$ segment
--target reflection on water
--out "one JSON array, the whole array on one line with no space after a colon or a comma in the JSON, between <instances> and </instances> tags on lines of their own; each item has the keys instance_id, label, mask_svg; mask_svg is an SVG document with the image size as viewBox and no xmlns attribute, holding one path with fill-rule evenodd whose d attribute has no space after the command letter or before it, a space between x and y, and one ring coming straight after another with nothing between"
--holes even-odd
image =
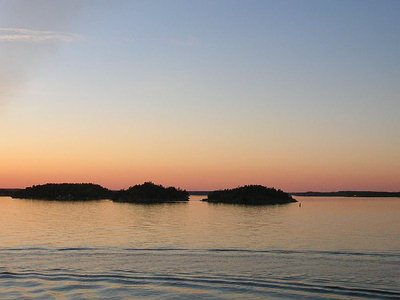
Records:
<instances>
[{"instance_id":1,"label":"reflection on water","mask_svg":"<svg viewBox=\"0 0 400 300\"><path fill-rule=\"evenodd\" d=\"M31 297L146 297L186 298L189 294L201 298L290 298L369 298L400 298L400 216L400 199L324 198L296 198L302 202L302 207L297 204L257 207L211 204L200 202L201 196L192 196L189 203L146 205L112 202L107 200L84 202L65 202L30 200L14 200L8 197L0 197L0 297L12 298Z\"/></svg>"}]
</instances>

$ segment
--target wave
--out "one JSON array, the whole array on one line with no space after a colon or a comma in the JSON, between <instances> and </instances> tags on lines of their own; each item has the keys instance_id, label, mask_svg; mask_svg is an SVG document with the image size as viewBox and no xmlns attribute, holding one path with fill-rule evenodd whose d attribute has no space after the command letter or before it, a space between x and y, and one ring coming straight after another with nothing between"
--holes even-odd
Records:
<instances>
[{"instance_id":1,"label":"wave","mask_svg":"<svg viewBox=\"0 0 400 300\"><path fill-rule=\"evenodd\" d=\"M400 251L372 252L367 251L365 252L343 251L315 250L290 250L268 249L264 250L260 249L225 248L173 248L122 248L104 247L106 248L98 247L60 247L56 248L44 247L23 247L21 248L0 248L0 253L6 251L54 251L58 252L81 251L100 251L105 252L109 251L112 252L117 251L136 252L147 252L145 251L154 252L195 252L226 253L224 252L233 253L247 253L251 254L262 253L280 254L293 255L299 254L304 255L332 255L355 256L366 256L389 257L400 257Z\"/></svg>"},{"instance_id":2,"label":"wave","mask_svg":"<svg viewBox=\"0 0 400 300\"><path fill-rule=\"evenodd\" d=\"M348 287L331 284L318 284L295 281L254 278L240 276L196 274L175 274L171 275L159 274L142 274L134 272L118 271L102 274L89 274L75 273L74 271L57 269L44 272L27 271L21 272L0 272L0 283L18 281L18 289L26 294L34 294L45 289L55 292L65 292L68 296L91 290L100 295L105 295L114 290L118 285L120 296L128 296L143 289L152 296L159 296L163 289L168 293L172 290L178 295L183 295L207 293L211 295L229 297L229 295L254 296L274 296L285 297L296 296L296 298L309 297L317 298L346 297L352 297L390 299L399 299L400 292L373 288L364 288ZM3 291L0 287L0 297Z\"/></svg>"},{"instance_id":3,"label":"wave","mask_svg":"<svg viewBox=\"0 0 400 300\"><path fill-rule=\"evenodd\" d=\"M197 249L169 247L160 248L64 247L17 247L13 248L0 248L0 298L14 299L40 297L45 298L90 298L180 298L184 299L189 297L219 299L246 298L345 299L349 298L400 299L400 290L398 284L398 266L400 262L400 255L399 251L377 252L366 252L306 250L294 250L222 248Z\"/></svg>"}]
</instances>

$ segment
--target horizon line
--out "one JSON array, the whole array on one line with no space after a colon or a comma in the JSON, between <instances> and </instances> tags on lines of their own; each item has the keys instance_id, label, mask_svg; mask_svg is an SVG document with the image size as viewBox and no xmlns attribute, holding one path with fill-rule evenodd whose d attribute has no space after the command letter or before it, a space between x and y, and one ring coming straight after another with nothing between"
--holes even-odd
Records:
<instances>
[{"instance_id":1,"label":"horizon line","mask_svg":"<svg viewBox=\"0 0 400 300\"><path fill-rule=\"evenodd\" d=\"M384 193L400 193L400 190L393 190L389 191L385 190L370 190L348 189L343 190L328 190L324 191L318 190L294 191L285 191L286 193L293 194L317 193L329 193L350 192L361 192ZM100 184L89 182L47 182L40 184L34 184L29 186L23 187L0 187L0 190L12 190L23 189L37 185L54 184L94 184L99 185L111 191L115 191L127 189L126 188L116 189L111 189ZM238 185L234 187L227 188L207 189L197 189L199 190L192 189L188 189L182 188L178 186L176 187L184 190L193 193L205 193L220 190L230 189L243 186L250 185L252 184L244 184L242 185ZM272 187L265 185L263 186L270 188L281 189L272 186ZM131 185L127 188L137 185L142 184L137 182L137 184ZM168 187L175 187L171 185L167 186L168 185L162 185ZM151 181L144 181L143 183L148 182L155 183Z\"/></svg>"}]
</instances>

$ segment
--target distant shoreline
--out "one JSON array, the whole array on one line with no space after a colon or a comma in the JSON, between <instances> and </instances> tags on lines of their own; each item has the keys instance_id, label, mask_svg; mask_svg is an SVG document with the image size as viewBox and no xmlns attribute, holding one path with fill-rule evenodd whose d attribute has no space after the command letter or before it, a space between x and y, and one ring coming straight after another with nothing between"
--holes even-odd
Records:
<instances>
[{"instance_id":1,"label":"distant shoreline","mask_svg":"<svg viewBox=\"0 0 400 300\"><path fill-rule=\"evenodd\" d=\"M400 197L400 192L393 192L371 191L348 191L326 192L317 192L312 191L308 192L300 192L288 193L293 196L314 197ZM11 196L15 193L24 189L20 188L0 188L0 196ZM188 191L190 196L206 196L213 191Z\"/></svg>"},{"instance_id":2,"label":"distant shoreline","mask_svg":"<svg viewBox=\"0 0 400 300\"><path fill-rule=\"evenodd\" d=\"M391 192L369 191L339 191L337 192L307 192L289 193L293 196L318 197L400 197L400 192Z\"/></svg>"},{"instance_id":3,"label":"distant shoreline","mask_svg":"<svg viewBox=\"0 0 400 300\"><path fill-rule=\"evenodd\" d=\"M316 197L400 197L400 192L392 192L370 191L339 191L337 192L301 192L287 193L293 196ZM213 191L188 191L190 196L206 196Z\"/></svg>"},{"instance_id":4,"label":"distant shoreline","mask_svg":"<svg viewBox=\"0 0 400 300\"><path fill-rule=\"evenodd\" d=\"M371 191L339 191L337 192L301 192L287 193L293 196L316 197L400 197L400 192L393 192ZM190 196L206 196L213 191L188 191Z\"/></svg>"}]
</instances>

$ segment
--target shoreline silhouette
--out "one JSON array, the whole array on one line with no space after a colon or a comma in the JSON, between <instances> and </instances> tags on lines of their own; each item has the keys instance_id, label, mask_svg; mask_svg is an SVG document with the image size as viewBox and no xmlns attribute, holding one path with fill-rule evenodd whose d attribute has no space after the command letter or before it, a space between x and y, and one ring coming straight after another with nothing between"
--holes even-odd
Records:
<instances>
[{"instance_id":1,"label":"shoreline silhouette","mask_svg":"<svg viewBox=\"0 0 400 300\"><path fill-rule=\"evenodd\" d=\"M221 190L214 191L208 194L206 199L203 199L203 201L211 203L243 204L246 205L261 205L280 204L284 204L288 203L297 202L290 194L286 193L279 189L271 188L259 185L246 185L238 188Z\"/></svg>"},{"instance_id":2,"label":"shoreline silhouette","mask_svg":"<svg viewBox=\"0 0 400 300\"><path fill-rule=\"evenodd\" d=\"M23 188L0 188L0 196L7 196L15 198L27 198L43 200L67 200L90 200L109 199L119 202L141 202L152 203L184 201L188 200L189 195L198 196L207 196L211 195L211 199L206 202L212 202L216 192L220 192L222 190L206 191L188 191L183 189L172 187L164 187L161 185L157 185L151 182L147 182L132 186L128 189L112 190L93 183L49 183ZM291 196L314 197L400 197L400 192L372 191L351 191L317 192L314 191L286 193Z\"/></svg>"},{"instance_id":3,"label":"shoreline silhouette","mask_svg":"<svg viewBox=\"0 0 400 300\"><path fill-rule=\"evenodd\" d=\"M393 192L371 191L348 191L326 192L315 192L309 191L311 192L301 192L291 193L291 195L295 196L316 197L400 197L400 192Z\"/></svg>"},{"instance_id":4,"label":"shoreline silhouette","mask_svg":"<svg viewBox=\"0 0 400 300\"><path fill-rule=\"evenodd\" d=\"M41 185L35 185L22 189L0 189L0 196L11 196L12 198L21 199L54 200L59 201L79 201L108 199L118 202L141 203L161 203L184 202L188 201L190 193L183 189L172 187L166 187L149 182L132 186L127 189L114 191L93 183L49 183ZM220 190L209 192L206 199L202 200L212 203L229 203L251 205L278 204L297 202L290 194L286 193L279 189L271 188L259 185L248 185L228 190ZM204 193L198 192L197 195Z\"/></svg>"}]
</instances>

